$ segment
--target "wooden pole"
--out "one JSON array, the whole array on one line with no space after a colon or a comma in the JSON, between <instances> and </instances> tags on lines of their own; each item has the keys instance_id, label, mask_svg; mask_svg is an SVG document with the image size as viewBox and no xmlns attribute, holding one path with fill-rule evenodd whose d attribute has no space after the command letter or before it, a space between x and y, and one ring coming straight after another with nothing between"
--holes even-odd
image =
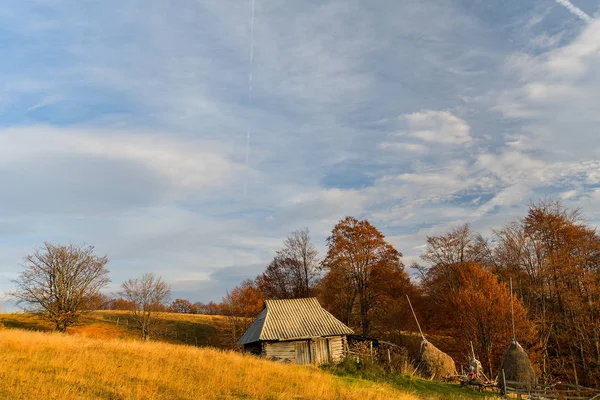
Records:
<instances>
[{"instance_id":1,"label":"wooden pole","mask_svg":"<svg viewBox=\"0 0 600 400\"><path fill-rule=\"evenodd\" d=\"M411 303L408 295L406 295L408 302L414 317L420 333L423 339L426 340L422 331L416 315Z\"/></svg>"},{"instance_id":2,"label":"wooden pole","mask_svg":"<svg viewBox=\"0 0 600 400\"><path fill-rule=\"evenodd\" d=\"M512 278L510 278L510 293L511 299L510 297L511 305L511 314L512 328L513 340L516 340L515 328L514 317L514 312L513 295L513 291Z\"/></svg>"}]
</instances>

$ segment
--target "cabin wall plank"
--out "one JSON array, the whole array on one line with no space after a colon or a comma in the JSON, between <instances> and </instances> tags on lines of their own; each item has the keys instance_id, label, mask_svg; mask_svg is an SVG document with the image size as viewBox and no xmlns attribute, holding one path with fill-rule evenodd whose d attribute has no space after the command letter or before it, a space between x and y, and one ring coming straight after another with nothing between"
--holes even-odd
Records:
<instances>
[{"instance_id":1,"label":"cabin wall plank","mask_svg":"<svg viewBox=\"0 0 600 400\"><path fill-rule=\"evenodd\" d=\"M296 347L294 341L286 341L284 342L269 342L265 343L264 354L266 358L271 359L276 359L278 360L296 362Z\"/></svg>"}]
</instances>

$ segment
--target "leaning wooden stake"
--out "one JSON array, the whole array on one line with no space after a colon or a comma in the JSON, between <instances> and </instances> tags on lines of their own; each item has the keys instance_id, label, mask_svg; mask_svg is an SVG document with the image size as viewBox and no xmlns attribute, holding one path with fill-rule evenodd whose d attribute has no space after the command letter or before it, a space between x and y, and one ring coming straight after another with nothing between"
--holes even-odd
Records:
<instances>
[{"instance_id":1,"label":"leaning wooden stake","mask_svg":"<svg viewBox=\"0 0 600 400\"><path fill-rule=\"evenodd\" d=\"M414 317L420 333L423 339L426 340L422 331L418 320L415 312L413 308L408 295L406 295L408 302Z\"/></svg>"},{"instance_id":2,"label":"leaning wooden stake","mask_svg":"<svg viewBox=\"0 0 600 400\"><path fill-rule=\"evenodd\" d=\"M513 340L516 340L515 328L514 317L514 312L513 295L513 291L512 278L510 278L510 293L511 311L512 331L513 336Z\"/></svg>"}]
</instances>

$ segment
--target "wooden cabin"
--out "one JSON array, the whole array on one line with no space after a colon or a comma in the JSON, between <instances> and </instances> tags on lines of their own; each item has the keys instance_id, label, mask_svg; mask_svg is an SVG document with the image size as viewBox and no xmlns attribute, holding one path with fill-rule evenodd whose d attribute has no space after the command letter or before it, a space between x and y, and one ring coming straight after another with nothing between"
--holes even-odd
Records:
<instances>
[{"instance_id":1,"label":"wooden cabin","mask_svg":"<svg viewBox=\"0 0 600 400\"><path fill-rule=\"evenodd\" d=\"M347 345L346 336L354 332L322 307L316 298L304 298L300 299L274 300L265 300L263 310L239 340L237 344L244 345L245 351L262 356L268 359L301 364L322 364L335 363L342 360L344 349Z\"/></svg>"}]
</instances>

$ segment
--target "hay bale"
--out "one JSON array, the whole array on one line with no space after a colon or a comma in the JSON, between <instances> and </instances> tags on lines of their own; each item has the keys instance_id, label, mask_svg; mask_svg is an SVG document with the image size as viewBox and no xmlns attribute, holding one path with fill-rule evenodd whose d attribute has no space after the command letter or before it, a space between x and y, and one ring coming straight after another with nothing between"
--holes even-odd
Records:
<instances>
[{"instance_id":1,"label":"hay bale","mask_svg":"<svg viewBox=\"0 0 600 400\"><path fill-rule=\"evenodd\" d=\"M440 380L445 377L456 375L456 368L453 359L448 355L437 348L426 340L422 340L419 355L416 362L417 364L417 369L421 375L428 378Z\"/></svg>"},{"instance_id":2,"label":"hay bale","mask_svg":"<svg viewBox=\"0 0 600 400\"><path fill-rule=\"evenodd\" d=\"M500 386L504 387L504 376L507 381L512 381L533 384L537 384L537 377L527 354L518 342L514 338L504 356L498 375L498 382Z\"/></svg>"}]
</instances>

